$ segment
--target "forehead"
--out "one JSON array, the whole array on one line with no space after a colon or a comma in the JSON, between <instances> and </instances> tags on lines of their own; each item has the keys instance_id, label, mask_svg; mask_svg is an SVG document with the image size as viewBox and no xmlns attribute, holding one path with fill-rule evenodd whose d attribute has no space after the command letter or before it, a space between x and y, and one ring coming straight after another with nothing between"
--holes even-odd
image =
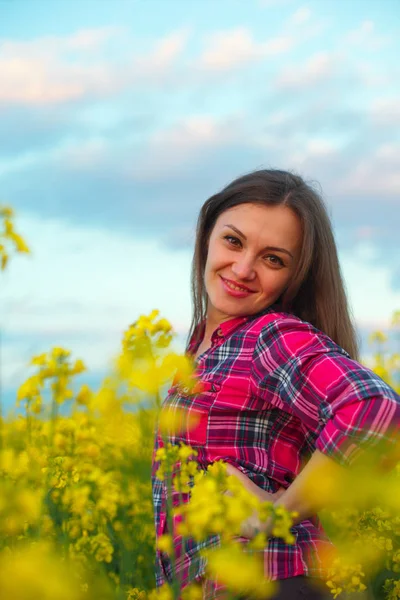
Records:
<instances>
[{"instance_id":1,"label":"forehead","mask_svg":"<svg viewBox=\"0 0 400 600\"><path fill-rule=\"evenodd\" d=\"M261 204L242 204L228 209L219 215L215 225L214 232L217 233L229 225L232 225L245 235L249 242L252 241L265 245L283 246L289 249L297 246L300 242L302 234L302 229L299 217L289 208L283 205L262 205Z\"/></svg>"}]
</instances>

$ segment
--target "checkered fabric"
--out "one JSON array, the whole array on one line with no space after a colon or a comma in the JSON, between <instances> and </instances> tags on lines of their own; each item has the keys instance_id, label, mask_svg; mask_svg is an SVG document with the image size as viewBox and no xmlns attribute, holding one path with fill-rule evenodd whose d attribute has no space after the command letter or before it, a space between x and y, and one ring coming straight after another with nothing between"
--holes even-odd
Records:
<instances>
[{"instance_id":1,"label":"checkered fabric","mask_svg":"<svg viewBox=\"0 0 400 600\"><path fill-rule=\"evenodd\" d=\"M222 323L212 335L211 346L197 360L197 374L202 383L202 392L195 393L173 386L164 402L167 406L185 408L188 420L194 413L198 417L197 426L166 437L173 444L187 443L197 450L199 467L204 469L218 459L234 465L260 487L271 493L290 484L316 449L344 465L350 464L363 450L382 440L393 442L398 433L400 418L400 397L373 372L355 361L329 338L311 325L273 306L255 316L234 318ZM265 576L273 580L303 575L320 577L324 575L320 556L333 548L317 518L306 519L291 529L296 540L292 546L277 538L271 538L266 547L258 552L263 560ZM200 549L219 546L219 538L216 534L200 544L191 539L183 540L175 531L177 521L175 517L172 534L177 555L176 571L184 587L194 581L204 581L206 561L198 555ZM153 458L152 478L156 536L168 532L166 486L154 476L159 465ZM172 580L172 564L165 553L156 551L156 586ZM221 588L220 583L208 581L205 586L205 598L213 598ZM154 451L164 443L156 430ZM170 505L177 506L180 498L173 492ZM187 352L195 354L198 345L191 342ZM237 538L237 542L247 545L246 538ZM190 494L185 494L182 501L188 501Z\"/></svg>"}]
</instances>

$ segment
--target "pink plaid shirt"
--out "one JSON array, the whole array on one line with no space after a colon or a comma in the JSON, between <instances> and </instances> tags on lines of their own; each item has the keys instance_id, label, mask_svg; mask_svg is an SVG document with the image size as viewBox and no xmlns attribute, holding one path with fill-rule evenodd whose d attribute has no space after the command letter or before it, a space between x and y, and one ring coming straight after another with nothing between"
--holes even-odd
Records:
<instances>
[{"instance_id":1,"label":"pink plaid shirt","mask_svg":"<svg viewBox=\"0 0 400 600\"><path fill-rule=\"evenodd\" d=\"M233 465L264 490L274 493L282 486L287 488L316 449L347 466L365 449L382 440L394 442L400 419L400 398L392 389L370 370L351 359L348 354L323 333L292 315L278 311L277 307L271 307L256 316L234 318L221 324L212 336L211 345L197 360L197 374L203 385L202 393L190 394L173 386L164 402L172 407L184 407L189 419L191 414L198 415L198 426L167 438L173 444L184 442L197 450L199 467L205 468L214 461L222 460ZM282 579L299 575L324 576L320 552L332 547L317 518L304 520L291 529L296 541L292 546L277 538L271 538L263 551L265 578ZM185 540L174 531L173 538L178 557L176 567L184 587L193 581L203 581L206 563L199 555L199 549L219 546L219 535L214 535L201 544L190 538ZM154 477L159 464L153 459L152 480L156 535L167 532L166 511L166 486ZM171 580L172 568L168 555L157 550L156 561L156 586ZM212 598L222 587L216 580L206 584L206 597ZM155 450L163 444L157 431ZM172 502L175 507L179 502L178 495L173 493ZM198 346L191 343L188 351L194 354ZM238 538L238 543L247 544L246 538Z\"/></svg>"}]
</instances>

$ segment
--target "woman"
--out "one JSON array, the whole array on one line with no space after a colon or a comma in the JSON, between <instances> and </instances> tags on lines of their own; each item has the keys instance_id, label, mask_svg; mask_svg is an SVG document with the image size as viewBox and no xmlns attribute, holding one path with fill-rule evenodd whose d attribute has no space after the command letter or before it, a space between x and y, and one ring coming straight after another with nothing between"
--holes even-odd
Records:
<instances>
[{"instance_id":1,"label":"woman","mask_svg":"<svg viewBox=\"0 0 400 600\"><path fill-rule=\"evenodd\" d=\"M357 346L348 308L330 222L321 197L298 176L280 170L261 170L240 177L206 201L199 215L192 273L192 287L194 311L187 350L196 359L198 375L203 384L202 392L191 395L173 388L166 400L169 405L185 407L200 418L197 427L170 438L171 443L185 442L197 450L199 465L204 468L216 460L226 461L229 473L241 479L247 488L261 499L275 502L300 513L293 531L296 543L288 545L281 539L270 537L263 554L266 576L280 582L277 598L322 598L331 597L311 584L323 575L320 554L331 545L315 515L317 510L305 490L306 476L316 468L350 465L362 450L381 440L393 441L400 419L400 398L380 378L357 362ZM218 545L218 535L201 544L189 540L183 553L180 537L173 532L178 557L177 566L185 584L204 580L205 562L199 555L199 549ZM153 490L157 535L167 532L165 486L153 476ZM171 564L166 554L158 551L156 560L157 586L171 579ZM249 521L243 524L242 539L251 538L259 528L269 534L268 523ZM219 589L212 581L204 586L206 598L217 597ZM157 435L156 448L162 443Z\"/></svg>"}]
</instances>

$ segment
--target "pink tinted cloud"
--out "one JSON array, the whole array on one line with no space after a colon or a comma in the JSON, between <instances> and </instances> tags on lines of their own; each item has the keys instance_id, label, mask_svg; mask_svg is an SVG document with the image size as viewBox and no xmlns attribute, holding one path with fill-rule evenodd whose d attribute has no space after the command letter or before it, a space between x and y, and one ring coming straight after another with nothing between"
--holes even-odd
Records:
<instances>
[{"instance_id":1,"label":"pink tinted cloud","mask_svg":"<svg viewBox=\"0 0 400 600\"><path fill-rule=\"evenodd\" d=\"M185 50L191 33L189 28L183 28L172 32L155 42L153 49L148 54L141 54L133 57L130 69L128 69L128 76L130 74L134 81L152 81L157 80L164 75L170 74L179 58L183 55Z\"/></svg>"},{"instance_id":2,"label":"pink tinted cloud","mask_svg":"<svg viewBox=\"0 0 400 600\"><path fill-rule=\"evenodd\" d=\"M373 196L390 198L394 204L398 204L400 195L400 144L386 144L377 148L369 155L355 159L352 167L347 176L340 180L337 184L337 190L341 193L346 194Z\"/></svg>"},{"instance_id":3,"label":"pink tinted cloud","mask_svg":"<svg viewBox=\"0 0 400 600\"><path fill-rule=\"evenodd\" d=\"M85 64L87 52L95 50L100 51L105 43L117 34L117 28L83 29L69 36L57 37L51 36L23 42L5 41L0 47L0 103L31 104L50 104L73 100L81 97L91 90L101 88L110 84L110 77L107 67L103 64ZM81 61L70 61L70 52L81 53Z\"/></svg>"},{"instance_id":4,"label":"pink tinted cloud","mask_svg":"<svg viewBox=\"0 0 400 600\"><path fill-rule=\"evenodd\" d=\"M278 36L262 42L256 42L248 28L240 27L235 29L226 31L221 31L213 34L206 39L207 47L196 61L196 65L202 69L220 71L232 69L242 64L259 60L272 56L282 54L290 50L294 43L294 39L288 36Z\"/></svg>"},{"instance_id":5,"label":"pink tinted cloud","mask_svg":"<svg viewBox=\"0 0 400 600\"><path fill-rule=\"evenodd\" d=\"M45 37L23 42L5 41L0 47L0 104L22 104L33 105L54 104L76 100L90 94L113 94L145 77L150 78L169 70L182 52L188 37L188 31L173 32L158 41L147 55L135 56L128 46L124 65L112 61L105 53L105 45L122 32L122 28L111 27L98 29L85 29L63 37Z\"/></svg>"}]
</instances>

